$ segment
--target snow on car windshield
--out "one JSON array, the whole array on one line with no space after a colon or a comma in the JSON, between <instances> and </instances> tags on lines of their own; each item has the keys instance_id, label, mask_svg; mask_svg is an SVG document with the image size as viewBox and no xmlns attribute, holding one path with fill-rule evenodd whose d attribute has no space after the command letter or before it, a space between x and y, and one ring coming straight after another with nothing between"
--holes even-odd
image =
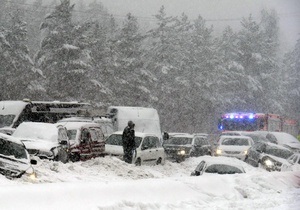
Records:
<instances>
[{"instance_id":1,"label":"snow on car windshield","mask_svg":"<svg viewBox=\"0 0 300 210\"><path fill-rule=\"evenodd\" d=\"M27 159L27 154L24 148L20 145L16 143L8 141L6 141L2 139L0 139L0 154L3 155L8 156L12 156L17 159Z\"/></svg>"},{"instance_id":2,"label":"snow on car windshield","mask_svg":"<svg viewBox=\"0 0 300 210\"><path fill-rule=\"evenodd\" d=\"M247 146L249 145L249 141L246 139L236 138L232 139L234 138L226 138L228 139L224 139L222 143L222 145L232 145L243 146Z\"/></svg>"},{"instance_id":3,"label":"snow on car windshield","mask_svg":"<svg viewBox=\"0 0 300 210\"><path fill-rule=\"evenodd\" d=\"M265 153L268 154L273 155L277 157L280 157L286 159L292 155L294 153L288 150L278 148L267 146L266 149Z\"/></svg>"},{"instance_id":4,"label":"snow on car windshield","mask_svg":"<svg viewBox=\"0 0 300 210\"><path fill-rule=\"evenodd\" d=\"M192 142L192 138L182 137L171 137L170 139L166 140L165 139L165 144L169 144L182 145L191 144Z\"/></svg>"},{"instance_id":5,"label":"snow on car windshield","mask_svg":"<svg viewBox=\"0 0 300 210\"><path fill-rule=\"evenodd\" d=\"M67 130L67 133L69 140L76 140L76 138L77 130Z\"/></svg>"},{"instance_id":6,"label":"snow on car windshield","mask_svg":"<svg viewBox=\"0 0 300 210\"><path fill-rule=\"evenodd\" d=\"M9 126L12 124L15 117L15 115L0 115L0 127L4 127Z\"/></svg>"},{"instance_id":7,"label":"snow on car windshield","mask_svg":"<svg viewBox=\"0 0 300 210\"><path fill-rule=\"evenodd\" d=\"M242 170L234 166L227 165L223 164L214 164L209 166L208 166L205 171L206 173L210 173L227 174L244 173Z\"/></svg>"}]
</instances>

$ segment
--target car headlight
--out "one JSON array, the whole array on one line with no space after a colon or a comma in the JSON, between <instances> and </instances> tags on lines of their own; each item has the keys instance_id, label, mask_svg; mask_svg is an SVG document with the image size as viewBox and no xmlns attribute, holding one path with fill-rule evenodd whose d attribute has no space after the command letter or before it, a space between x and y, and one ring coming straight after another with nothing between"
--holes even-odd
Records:
<instances>
[{"instance_id":1,"label":"car headlight","mask_svg":"<svg viewBox=\"0 0 300 210\"><path fill-rule=\"evenodd\" d=\"M177 154L180 155L185 155L186 151L185 153L185 150L180 150L180 152L179 150Z\"/></svg>"},{"instance_id":2,"label":"car headlight","mask_svg":"<svg viewBox=\"0 0 300 210\"><path fill-rule=\"evenodd\" d=\"M221 149L217 149L216 152L217 156L218 155L222 154L222 150Z\"/></svg>"},{"instance_id":3,"label":"car headlight","mask_svg":"<svg viewBox=\"0 0 300 210\"><path fill-rule=\"evenodd\" d=\"M26 170L26 174L29 179L33 181L36 180L37 176L33 168L31 166L30 168Z\"/></svg>"},{"instance_id":4,"label":"car headlight","mask_svg":"<svg viewBox=\"0 0 300 210\"><path fill-rule=\"evenodd\" d=\"M264 162L265 165L270 168L274 166L274 162L269 159L266 159Z\"/></svg>"}]
</instances>

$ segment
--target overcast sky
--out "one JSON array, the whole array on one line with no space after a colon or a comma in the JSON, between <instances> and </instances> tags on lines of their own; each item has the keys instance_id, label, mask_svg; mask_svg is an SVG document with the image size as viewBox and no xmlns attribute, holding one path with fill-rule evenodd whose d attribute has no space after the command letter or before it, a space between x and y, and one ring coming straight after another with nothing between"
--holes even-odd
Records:
<instances>
[{"instance_id":1,"label":"overcast sky","mask_svg":"<svg viewBox=\"0 0 300 210\"><path fill-rule=\"evenodd\" d=\"M259 14L262 9L275 9L279 15L280 19L281 39L284 44L285 45L290 47L295 45L296 40L300 38L300 0L100 0L109 11L111 13L121 18L130 12L134 15L138 17L141 22L145 24L143 27L149 26L149 22L154 22L153 15L157 14L161 6L164 5L168 16L179 16L184 12L191 20L196 18L199 15L206 19L208 25L213 25L216 32L222 31L223 27L229 25L236 29L240 24L241 17L248 17L251 13L254 18L259 19Z\"/></svg>"}]
</instances>

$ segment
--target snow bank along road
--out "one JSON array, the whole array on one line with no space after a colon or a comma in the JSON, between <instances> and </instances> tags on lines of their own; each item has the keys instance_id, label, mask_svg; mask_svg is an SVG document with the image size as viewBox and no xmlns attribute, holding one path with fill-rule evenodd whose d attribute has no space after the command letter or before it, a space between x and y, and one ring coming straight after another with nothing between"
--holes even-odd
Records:
<instances>
[{"instance_id":1,"label":"snow bank along road","mask_svg":"<svg viewBox=\"0 0 300 210\"><path fill-rule=\"evenodd\" d=\"M0 175L0 209L23 209L38 210L57 209L71 209L75 210L88 209L96 210L113 209L141 209L145 210L160 209L219 209L277 209L300 210L300 171L288 172L268 172L243 163L247 173L243 174L223 175L208 174L197 177L191 177L190 174L201 160L206 157L190 158L181 163L175 163L168 161L163 165L151 166L145 165L138 167L126 163L115 157L98 158L84 162L70 163L65 164L40 159L35 167L38 177L35 182L30 182L23 178L15 180L9 180Z\"/></svg>"}]
</instances>

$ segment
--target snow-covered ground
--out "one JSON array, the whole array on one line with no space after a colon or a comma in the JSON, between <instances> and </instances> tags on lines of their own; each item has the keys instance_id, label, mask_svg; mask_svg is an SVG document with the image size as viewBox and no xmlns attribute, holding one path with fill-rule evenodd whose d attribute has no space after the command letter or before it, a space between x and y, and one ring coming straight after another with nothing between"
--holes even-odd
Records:
<instances>
[{"instance_id":1,"label":"snow-covered ground","mask_svg":"<svg viewBox=\"0 0 300 210\"><path fill-rule=\"evenodd\" d=\"M25 209L36 210L58 210L62 209L69 210L112 210L123 209L127 210L178 209L207 209L211 210L236 209L257 209L300 210L300 171L288 172L267 172L261 169L242 163L247 173L228 175L205 174L197 177L190 177L191 173L202 159L207 157L190 158L181 163L175 163L168 161L163 165L152 166L146 165L138 167L126 163L115 157L98 158L84 162L70 163L66 164L44 160L39 162L35 167L38 177L35 182L29 182L25 178L10 180L0 174L0 209L7 210Z\"/></svg>"}]
</instances>

